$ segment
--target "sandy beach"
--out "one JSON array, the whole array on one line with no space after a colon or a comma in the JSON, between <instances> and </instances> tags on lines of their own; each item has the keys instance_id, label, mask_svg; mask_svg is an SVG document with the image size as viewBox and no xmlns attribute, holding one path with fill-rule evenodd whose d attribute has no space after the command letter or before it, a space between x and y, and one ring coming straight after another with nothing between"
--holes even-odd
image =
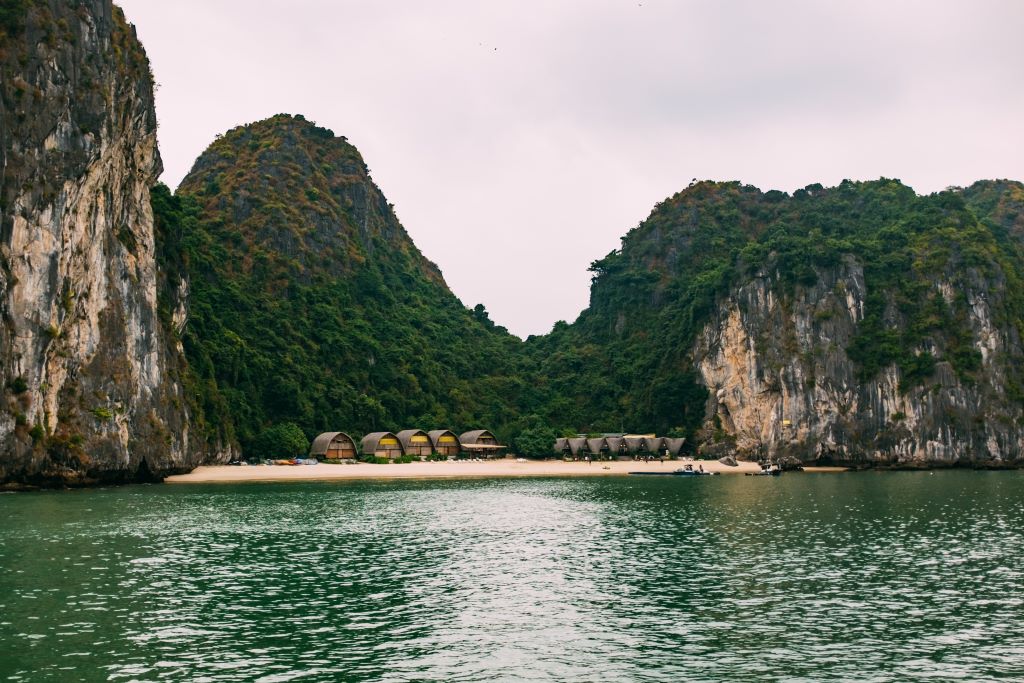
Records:
<instances>
[{"instance_id":1,"label":"sandy beach","mask_svg":"<svg viewBox=\"0 0 1024 683\"><path fill-rule=\"evenodd\" d=\"M524 477L549 476L623 476L632 471L670 472L692 461L636 462L566 462L555 460L518 462L512 458L479 462L455 461L409 463L405 464L326 464L291 466L202 466L187 474L166 477L166 483L215 483L317 480L336 480L422 478ZM694 466L700 465L707 471L729 474L741 474L758 471L758 465L742 461L737 467L730 467L716 461L695 461Z\"/></svg>"}]
</instances>

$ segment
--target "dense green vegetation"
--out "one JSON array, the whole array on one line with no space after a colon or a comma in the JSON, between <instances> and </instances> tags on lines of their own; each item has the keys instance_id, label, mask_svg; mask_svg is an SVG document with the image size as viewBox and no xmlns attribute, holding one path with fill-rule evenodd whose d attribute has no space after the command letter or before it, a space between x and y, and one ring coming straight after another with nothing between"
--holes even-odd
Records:
<instances>
[{"instance_id":1,"label":"dense green vegetation","mask_svg":"<svg viewBox=\"0 0 1024 683\"><path fill-rule=\"evenodd\" d=\"M215 142L199 160L174 197L162 186L153 190L159 235L181 247L160 252L179 255L190 280L189 319L183 338L206 430L234 435L248 452L263 429L280 422L298 423L309 435L340 428L357 435L378 429L503 427L513 419L525 384L518 366L518 340L461 304L447 288L438 270L418 252L371 179L357 151L343 139L302 119L282 116L231 131Z\"/></svg>"},{"instance_id":2,"label":"dense green vegetation","mask_svg":"<svg viewBox=\"0 0 1024 683\"><path fill-rule=\"evenodd\" d=\"M275 424L260 432L255 438L248 451L247 455L260 459L287 458L299 458L307 456L310 446L310 441L299 426L290 422Z\"/></svg>"},{"instance_id":3,"label":"dense green vegetation","mask_svg":"<svg viewBox=\"0 0 1024 683\"><path fill-rule=\"evenodd\" d=\"M850 258L863 265L868 295L866 315L847 351L866 381L893 363L901 369L905 390L931 377L937 359L922 346L939 349L964 381L972 381L982 360L973 343L963 285L973 278L1006 295L996 300L1000 321L1024 333L1024 288L1019 286L1024 267L1019 238L1009 227L997 231L976 216L990 214L979 204L984 183L965 191L953 190L922 197L897 181L884 179L872 182L844 182L834 189L813 185L792 194L765 192L737 183L698 183L658 205L648 219L623 238L622 248L595 262L590 306L573 325L558 324L550 335L528 340L528 352L538 372L546 418L565 421L585 431L615 431L625 426L693 436L705 416L707 392L696 383L691 356L697 335L729 290L760 275L772 280L783 293L816 284L823 273ZM993 207L1011 191L1023 196L1019 184L1007 184L987 200ZM937 282L949 282L957 294L951 304L937 291ZM1021 385L1021 377L1007 377L1012 392ZM974 196L977 214L968 205Z\"/></svg>"},{"instance_id":4,"label":"dense green vegetation","mask_svg":"<svg viewBox=\"0 0 1024 683\"><path fill-rule=\"evenodd\" d=\"M550 334L521 342L490 321L482 305L469 310L450 293L436 267L420 254L371 180L359 153L344 139L299 117L280 116L227 132L203 154L174 197L162 186L153 191L159 238L174 248L157 249L165 270L187 272L191 286L189 320L182 339L191 370L188 380L201 429L256 450L260 434L277 423L296 423L308 436L340 428L357 436L376 429L489 427L525 455L546 455L555 436L569 432L654 431L693 438L706 419L708 392L697 380L692 354L696 340L730 290L756 277L767 278L783 296L818 284L823 274L853 261L862 265L868 296L864 318L846 350L864 381L895 364L907 390L930 379L939 361L948 361L962 381L973 382L980 365L963 292L971 282L1004 293L993 300L1000 323L1024 333L1022 187L1015 183L987 183L922 197L897 181L845 182L832 189L813 185L789 195L734 183L699 182L658 205L647 220L624 236L621 248L594 262L591 305L574 324L557 323ZM1007 377L1010 393L1019 397L1024 379ZM940 281L958 293L951 301L940 293Z\"/></svg>"}]
</instances>

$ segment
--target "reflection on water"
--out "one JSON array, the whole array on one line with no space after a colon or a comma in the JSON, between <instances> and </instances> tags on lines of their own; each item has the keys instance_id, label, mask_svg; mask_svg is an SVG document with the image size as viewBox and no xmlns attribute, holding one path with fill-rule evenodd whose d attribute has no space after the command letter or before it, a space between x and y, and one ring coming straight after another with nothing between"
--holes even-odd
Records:
<instances>
[{"instance_id":1,"label":"reflection on water","mask_svg":"<svg viewBox=\"0 0 1024 683\"><path fill-rule=\"evenodd\" d=\"M948 472L785 476L777 480L728 476L695 480L640 478L145 487L0 496L0 680L356 681L625 680L991 680L1024 677L1024 584L1024 476L1017 473Z\"/></svg>"}]
</instances>

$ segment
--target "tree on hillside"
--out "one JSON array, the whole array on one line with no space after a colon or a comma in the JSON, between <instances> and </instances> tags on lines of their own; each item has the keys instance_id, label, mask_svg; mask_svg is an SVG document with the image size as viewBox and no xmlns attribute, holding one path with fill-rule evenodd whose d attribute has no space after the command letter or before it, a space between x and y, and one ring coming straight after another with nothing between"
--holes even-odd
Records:
<instances>
[{"instance_id":1,"label":"tree on hillside","mask_svg":"<svg viewBox=\"0 0 1024 683\"><path fill-rule=\"evenodd\" d=\"M257 459L274 458L285 458L304 457L308 452L310 443L300 427L293 423L287 422L274 425L261 432L253 441L248 455Z\"/></svg>"}]
</instances>

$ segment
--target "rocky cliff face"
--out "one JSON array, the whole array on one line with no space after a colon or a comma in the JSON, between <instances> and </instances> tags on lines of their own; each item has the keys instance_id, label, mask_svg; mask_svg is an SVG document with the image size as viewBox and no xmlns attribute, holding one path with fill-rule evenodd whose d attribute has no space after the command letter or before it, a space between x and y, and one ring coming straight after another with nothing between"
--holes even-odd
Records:
<instances>
[{"instance_id":1,"label":"rocky cliff face","mask_svg":"<svg viewBox=\"0 0 1024 683\"><path fill-rule=\"evenodd\" d=\"M1024 185L1008 181L983 181L965 189L920 196L897 181L883 180L825 188L815 185L788 195L731 183L698 183L660 204L647 220L624 237L622 248L595 263L591 305L572 326L557 327L550 339L534 341L545 379L558 389L546 401L574 407L573 423L586 431L614 431L621 423L634 430L680 431L702 452L791 462L903 467L941 466L1014 467L1024 465L1024 247Z\"/></svg>"},{"instance_id":2,"label":"rocky cliff face","mask_svg":"<svg viewBox=\"0 0 1024 683\"><path fill-rule=\"evenodd\" d=\"M73 3L51 0L31 3L5 27L0 50L0 151L3 174L0 249L0 378L4 392L0 412L0 481L55 483L148 479L195 466L203 455L190 447L189 424L180 384L171 378L181 362L173 340L157 318L157 276L150 190L160 170L151 76L145 54L119 9L106 0Z\"/></svg>"},{"instance_id":3,"label":"rocky cliff face","mask_svg":"<svg viewBox=\"0 0 1024 683\"><path fill-rule=\"evenodd\" d=\"M863 266L851 255L841 265L822 271L818 282L793 293L782 292L777 282L763 274L738 287L720 302L713 320L704 327L693 350L701 380L711 391L707 412L712 417L702 436L707 452L738 450L753 457L804 463L897 466L1020 466L1024 452L1020 402L1007 397L1008 364L1023 357L1017 328L999 326L994 311L1003 304L1004 278L988 279L975 270L931 282L935 297L951 308L962 298L971 343L980 358L980 365L970 378L959 375L947 358L950 350L941 338L929 338L912 350L916 354L930 354L936 362L925 382L907 387L905 373L893 363L867 379L847 353L865 316L868 295ZM893 325L907 325L892 305L887 312Z\"/></svg>"}]
</instances>

